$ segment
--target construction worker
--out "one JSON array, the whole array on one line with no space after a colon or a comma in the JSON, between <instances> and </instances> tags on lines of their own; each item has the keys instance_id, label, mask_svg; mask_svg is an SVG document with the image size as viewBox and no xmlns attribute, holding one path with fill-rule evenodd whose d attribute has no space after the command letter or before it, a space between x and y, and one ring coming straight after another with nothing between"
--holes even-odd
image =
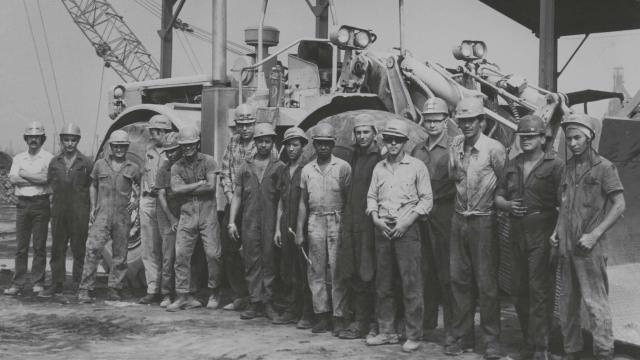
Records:
<instances>
[{"instance_id":1,"label":"construction worker","mask_svg":"<svg viewBox=\"0 0 640 360\"><path fill-rule=\"evenodd\" d=\"M142 304L148 304L160 302L160 290L162 279L162 238L159 231L157 211L157 198L158 194L155 185L158 170L163 159L161 152L163 139L165 134L172 131L172 122L164 115L158 114L151 117L148 123L148 129L151 142L146 148L144 168L141 181L141 194L139 208L140 229L142 249L142 258L145 271L145 277L147 285L147 294L138 301Z\"/></svg>"},{"instance_id":2,"label":"construction worker","mask_svg":"<svg viewBox=\"0 0 640 360\"><path fill-rule=\"evenodd\" d=\"M347 289L346 282L338 278L336 268L336 260L341 234L342 217L349 188L351 184L351 168L348 163L332 155L336 140L335 131L329 123L316 124L312 138L317 158L302 168L300 186L301 190L296 231L296 245L301 246L304 242L304 231L306 223L310 263L308 270L308 280L312 296L314 310L317 320L312 329L312 333L324 333L332 328L331 312L333 309L333 330L336 335L345 327L344 320L347 309L346 303Z\"/></svg>"},{"instance_id":3,"label":"construction worker","mask_svg":"<svg viewBox=\"0 0 640 360\"><path fill-rule=\"evenodd\" d=\"M572 156L567 162L560 188L561 202L557 226L551 237L552 243L558 252L560 277L559 316L565 352L569 360L579 359L583 346L581 327L585 323L590 324L588 329L593 337L593 352L596 360L613 359L614 341L612 326L612 316L608 298L608 281L606 269L606 255L605 250L606 232L625 211L625 203L622 184L615 166L596 152L592 145L595 135L595 120L586 114L575 114L567 117L561 124L565 133L565 143ZM589 320L584 323L581 319L581 309L583 305Z\"/></svg>"},{"instance_id":4,"label":"construction worker","mask_svg":"<svg viewBox=\"0 0 640 360\"><path fill-rule=\"evenodd\" d=\"M276 133L270 123L260 123L255 126L254 139L257 151L255 155L250 158L246 158L243 163L238 169L235 177L233 198L230 209L230 220L228 226L229 236L235 240L242 243L242 254L245 271L245 276L249 291L250 303L240 317L245 320L252 319L263 315L272 320L278 315L273 307L273 284L275 276L275 266L273 238L275 233L278 199L278 177L284 166L281 161L272 159L272 151L275 144ZM241 235L236 226L236 217L242 211L241 224Z\"/></svg>"},{"instance_id":5,"label":"construction worker","mask_svg":"<svg viewBox=\"0 0 640 360\"><path fill-rule=\"evenodd\" d=\"M563 163L553 151L545 152L545 123L538 115L526 115L519 120L516 132L522 153L508 162L496 191L495 203L498 208L510 214L510 235L513 245L513 270L515 282L516 308L523 336L523 346L520 352L520 359L546 360L550 325L550 294L552 273L549 265L550 247L548 240L554 229L557 219L558 198L557 194L563 170Z\"/></svg>"},{"instance_id":6,"label":"construction worker","mask_svg":"<svg viewBox=\"0 0 640 360\"><path fill-rule=\"evenodd\" d=\"M301 156L304 148L308 142L307 138L303 130L297 127L291 127L285 131L283 141L287 162L286 167L280 172L279 181L280 198L277 211L277 224L274 236L274 244L281 249L280 264L280 277L282 281L285 306L284 312L273 320L273 324L287 324L297 322L296 327L300 329L310 329L313 325L313 306L311 294L306 276L307 272L307 263L295 242L295 237L292 231L296 228L301 190L299 186L303 165ZM308 247L303 250L308 252Z\"/></svg>"},{"instance_id":7,"label":"construction worker","mask_svg":"<svg viewBox=\"0 0 640 360\"><path fill-rule=\"evenodd\" d=\"M371 219L366 213L367 192L369 187L373 170L377 163L382 159L379 146L375 139L377 132L375 125L375 120L371 114L365 113L356 116L353 120L353 135L355 139L350 165L352 169L352 183L348 193L343 224L343 236L338 255L338 270L351 284L352 298L355 320L346 329L340 332L339 337L345 339L351 339L364 338L371 331L376 332L374 308L375 294L375 286L374 282L375 268L374 227Z\"/></svg>"},{"instance_id":8,"label":"construction worker","mask_svg":"<svg viewBox=\"0 0 640 360\"><path fill-rule=\"evenodd\" d=\"M46 140L44 127L40 122L31 122L23 134L23 138L28 147L27 151L18 154L14 156L8 178L10 182L14 187L14 192L17 198L16 231L17 249L15 259L15 271L11 287L4 290L4 295L17 295L21 294L26 284L26 275L28 267L28 259L29 245L31 240L34 252L31 275L33 293L38 294L44 290L46 259L46 243L50 213L50 207L49 196L51 192L47 177L48 167L53 155L41 147Z\"/></svg>"},{"instance_id":9,"label":"construction worker","mask_svg":"<svg viewBox=\"0 0 640 360\"><path fill-rule=\"evenodd\" d=\"M134 209L137 202L137 192L135 186L139 185L141 176L139 166L130 160L126 156L130 144L128 133L123 130L116 130L110 136L108 142L112 153L96 161L91 174L90 199L90 226L87 240L83 271L77 299L84 303L93 302L90 292L94 290L96 273L104 246L110 239L112 243L112 262L109 274L107 299L112 300L121 300L123 287L127 269L127 257L129 232L131 225L131 218L130 211Z\"/></svg>"},{"instance_id":10,"label":"construction worker","mask_svg":"<svg viewBox=\"0 0 640 360\"><path fill-rule=\"evenodd\" d=\"M162 151L166 157L158 169L155 185L158 194L157 209L156 209L159 232L162 240L162 260L160 292L163 298L160 304L161 307L165 308L174 301L175 285L174 269L176 234L180 213L180 200L171 190L171 168L182 156L182 151L178 142L178 133L173 132L165 135L162 147Z\"/></svg>"},{"instance_id":11,"label":"construction worker","mask_svg":"<svg viewBox=\"0 0 640 360\"><path fill-rule=\"evenodd\" d=\"M404 308L405 331L407 339L401 348L405 352L411 352L418 349L422 340L423 304L423 293L422 276L422 258L418 219L427 215L432 207L432 193L428 171L423 162L405 153L404 147L409 138L408 127L404 120L389 120L385 128L381 133L387 150L387 157L375 166L367 196L366 212L370 215L376 228L375 235L376 265L376 310L379 329L379 334L366 337L366 345L398 344L399 338L395 331L396 314L398 310L395 305L394 290L395 274L399 274Z\"/></svg>"},{"instance_id":12,"label":"construction worker","mask_svg":"<svg viewBox=\"0 0 640 360\"><path fill-rule=\"evenodd\" d=\"M449 248L451 224L453 213L455 191L455 182L449 176L448 170L449 158L449 148L452 138L448 133L447 125L450 120L448 104L442 99L433 96L425 102L422 111L423 120L422 125L428 136L425 143L417 145L412 152L412 156L424 162L428 169L433 193L433 208L426 220L420 223L421 231L423 258L424 322L423 327L425 337L432 334L431 330L437 328L439 305L442 304L445 335L445 344L452 341L449 335L452 319L452 300L449 262L450 256Z\"/></svg>"},{"instance_id":13,"label":"construction worker","mask_svg":"<svg viewBox=\"0 0 640 360\"><path fill-rule=\"evenodd\" d=\"M219 306L220 266L221 251L219 226L216 213L217 209L215 193L217 176L219 170L216 162L213 157L199 152L200 132L195 127L187 126L180 129L179 142L183 155L171 168L171 189L173 193L183 199L180 208L180 214L176 237L176 257L174 266L175 276L175 287L177 299L167 307L167 311L177 311L181 309L189 309L203 306L190 294L191 282L191 261L198 236L202 241L207 262L209 297L206 308L215 309Z\"/></svg>"},{"instance_id":14,"label":"construction worker","mask_svg":"<svg viewBox=\"0 0 640 360\"><path fill-rule=\"evenodd\" d=\"M72 280L75 288L81 280L85 254L85 245L87 240L90 206L90 199L89 190L91 183L92 161L77 149L81 136L80 128L76 125L70 123L63 126L59 136L62 147L62 152L53 158L48 167L48 180L53 192L51 228L52 232L52 247L50 264L52 276L51 285L47 290L39 294L40 297L50 297L62 291L66 272L65 267L67 244L70 244L73 260Z\"/></svg>"},{"instance_id":15,"label":"construction worker","mask_svg":"<svg viewBox=\"0 0 640 360\"><path fill-rule=\"evenodd\" d=\"M223 229L228 227L230 211L230 205L232 201L236 174L245 159L253 157L258 152L253 138L256 118L254 110L249 104L241 104L235 109L234 116L236 134L232 136L224 152L221 166L220 179L221 185L227 201L224 218L222 222ZM244 271L239 251L240 243L235 241L228 236L228 231L221 231L224 273L234 294L234 300L225 306L225 310L242 310L247 306L249 294L244 276ZM278 160L276 148L274 146L272 155L274 160ZM238 217L237 222L242 222Z\"/></svg>"},{"instance_id":16,"label":"construction worker","mask_svg":"<svg viewBox=\"0 0 640 360\"><path fill-rule=\"evenodd\" d=\"M482 130L486 125L482 99L475 97L467 97L459 101L456 107L456 119L463 134L454 138L450 150L449 172L456 182L455 212L452 221L450 244L450 259L451 281L454 309L454 318L451 329L452 342L446 345L445 350L446 355L459 355L467 349L473 349L475 341L473 337L475 307L478 296L481 319L481 331L485 348L484 358L489 359L500 359L499 339L500 329L500 311L498 293L498 248L494 196L499 177L503 171L507 153L503 145L483 134Z\"/></svg>"}]
</instances>

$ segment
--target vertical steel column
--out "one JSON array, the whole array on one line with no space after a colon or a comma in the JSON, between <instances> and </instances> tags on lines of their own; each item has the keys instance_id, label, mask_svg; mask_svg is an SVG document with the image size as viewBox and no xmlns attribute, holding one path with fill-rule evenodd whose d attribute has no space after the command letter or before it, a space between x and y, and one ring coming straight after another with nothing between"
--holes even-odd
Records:
<instances>
[{"instance_id":1,"label":"vertical steel column","mask_svg":"<svg viewBox=\"0 0 640 360\"><path fill-rule=\"evenodd\" d=\"M227 81L227 0L212 0L212 77L214 84L224 86Z\"/></svg>"},{"instance_id":2,"label":"vertical steel column","mask_svg":"<svg viewBox=\"0 0 640 360\"><path fill-rule=\"evenodd\" d=\"M556 21L556 0L540 0L540 8L539 37L540 41L539 52L539 85L540 87L553 92L557 91L557 44Z\"/></svg>"},{"instance_id":3,"label":"vertical steel column","mask_svg":"<svg viewBox=\"0 0 640 360\"><path fill-rule=\"evenodd\" d=\"M328 14L329 0L316 0L316 9L322 9L322 11L316 14L315 31L315 37L321 39L326 39L329 37L328 32L329 34L328 27L329 27Z\"/></svg>"},{"instance_id":4,"label":"vertical steel column","mask_svg":"<svg viewBox=\"0 0 640 360\"><path fill-rule=\"evenodd\" d=\"M158 32L160 36L161 40L160 78L167 78L171 77L172 67L172 44L173 36L172 38L173 30L171 24L173 16L173 7L176 0L163 0L162 5L161 28Z\"/></svg>"}]
</instances>

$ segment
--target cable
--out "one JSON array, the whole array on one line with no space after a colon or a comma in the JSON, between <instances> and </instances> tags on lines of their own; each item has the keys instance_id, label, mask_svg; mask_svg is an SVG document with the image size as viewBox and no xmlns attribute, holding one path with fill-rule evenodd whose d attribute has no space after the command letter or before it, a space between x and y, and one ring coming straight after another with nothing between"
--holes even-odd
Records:
<instances>
[{"instance_id":1,"label":"cable","mask_svg":"<svg viewBox=\"0 0 640 360\"><path fill-rule=\"evenodd\" d=\"M40 4L40 1L36 1L38 11L43 30L44 37L49 60L51 66L56 94L61 116L62 118L63 125L66 124L63 107L61 102L60 93L58 85L56 72L55 67L51 53L47 32L46 26L43 17Z\"/></svg>"},{"instance_id":2,"label":"cable","mask_svg":"<svg viewBox=\"0 0 640 360\"><path fill-rule=\"evenodd\" d=\"M95 151L96 141L97 128L100 114L101 102L102 98L103 84L105 71L105 67L103 63L102 65L102 69L101 73L99 89L98 94L98 100L97 111L94 128L92 145L91 147L92 151Z\"/></svg>"},{"instance_id":3,"label":"cable","mask_svg":"<svg viewBox=\"0 0 640 360\"><path fill-rule=\"evenodd\" d=\"M183 33L184 39L187 44L188 47L191 51L193 55L193 57L197 65L200 70L200 73L203 73L204 71L198 59L198 57L194 50L193 49L189 40Z\"/></svg>"},{"instance_id":4,"label":"cable","mask_svg":"<svg viewBox=\"0 0 640 360\"><path fill-rule=\"evenodd\" d=\"M192 61L191 57L184 44L180 36L179 32L176 36L180 44L183 49L188 60L191 65L192 68L194 72L195 73L199 72L198 71L195 66L193 61Z\"/></svg>"}]
</instances>

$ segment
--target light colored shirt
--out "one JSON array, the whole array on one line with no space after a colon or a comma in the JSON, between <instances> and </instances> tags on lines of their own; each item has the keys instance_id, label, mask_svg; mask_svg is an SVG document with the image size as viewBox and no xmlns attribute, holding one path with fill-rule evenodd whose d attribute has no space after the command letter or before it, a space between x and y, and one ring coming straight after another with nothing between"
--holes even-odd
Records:
<instances>
[{"instance_id":1,"label":"light colored shirt","mask_svg":"<svg viewBox=\"0 0 640 360\"><path fill-rule=\"evenodd\" d=\"M426 165L420 160L408 155L404 154L403 158L398 162L395 171L387 159L380 161L374 169L367 197L367 216L373 212L377 210L379 218L396 219L400 218L412 211L422 216L426 215L431 211L433 204L433 198L429 174Z\"/></svg>"},{"instance_id":2,"label":"light colored shirt","mask_svg":"<svg viewBox=\"0 0 640 360\"><path fill-rule=\"evenodd\" d=\"M345 161L332 155L324 171L321 170L316 159L303 167L301 174L300 188L308 193L309 201L309 212L330 212L337 211L342 212L346 201L346 193L351 184L351 166Z\"/></svg>"},{"instance_id":3,"label":"light colored shirt","mask_svg":"<svg viewBox=\"0 0 640 360\"><path fill-rule=\"evenodd\" d=\"M241 141L240 136L237 134L232 136L229 143L226 148L222 158L220 176L220 180L222 187L223 193L233 192L234 188L234 183L238 170L243 163L245 159L251 159L258 152L253 139L245 143ZM272 152L271 160L278 161L278 155L276 147L274 146Z\"/></svg>"},{"instance_id":4,"label":"light colored shirt","mask_svg":"<svg viewBox=\"0 0 640 360\"><path fill-rule=\"evenodd\" d=\"M499 142L480 133L480 136L467 154L464 149L464 136L460 135L455 137L450 148L449 172L456 182L456 190L455 211L463 216L478 215L491 215L494 211L494 196L498 181L498 176L503 173L506 159L506 152L504 146Z\"/></svg>"},{"instance_id":5,"label":"light colored shirt","mask_svg":"<svg viewBox=\"0 0 640 360\"><path fill-rule=\"evenodd\" d=\"M161 154L155 146L149 146L146 151L145 155L144 172L142 176L141 188L143 195L146 193L150 193L155 191L155 183L159 169L161 164L167 158L162 154Z\"/></svg>"},{"instance_id":6,"label":"light colored shirt","mask_svg":"<svg viewBox=\"0 0 640 360\"><path fill-rule=\"evenodd\" d=\"M19 176L20 169L32 174L38 174L46 176L48 172L48 168L50 163L53 158L53 155L47 151L41 148L38 153L32 156L27 152L20 153L14 156L9 175ZM29 197L51 194L51 188L49 184L45 185L14 185L14 191L16 196L22 196Z\"/></svg>"}]
</instances>

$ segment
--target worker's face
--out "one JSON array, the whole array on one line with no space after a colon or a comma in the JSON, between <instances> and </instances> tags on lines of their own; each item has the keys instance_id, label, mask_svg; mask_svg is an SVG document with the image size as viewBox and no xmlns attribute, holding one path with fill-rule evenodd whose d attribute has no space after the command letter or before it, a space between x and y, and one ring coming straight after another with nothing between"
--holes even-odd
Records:
<instances>
[{"instance_id":1,"label":"worker's face","mask_svg":"<svg viewBox=\"0 0 640 360\"><path fill-rule=\"evenodd\" d=\"M42 145L44 141L44 137L40 135L27 135L23 137L26 143L30 149L35 150L39 149Z\"/></svg>"},{"instance_id":2,"label":"worker's face","mask_svg":"<svg viewBox=\"0 0 640 360\"><path fill-rule=\"evenodd\" d=\"M264 157L268 156L271 152L273 148L274 142L274 140L272 136L262 136L260 137L255 139L255 143L258 155L262 157Z\"/></svg>"},{"instance_id":3,"label":"worker's face","mask_svg":"<svg viewBox=\"0 0 640 360\"><path fill-rule=\"evenodd\" d=\"M335 142L331 140L314 140L313 143L318 159L324 160L328 159L331 155L332 154L332 150L335 144Z\"/></svg>"},{"instance_id":4,"label":"worker's face","mask_svg":"<svg viewBox=\"0 0 640 360\"><path fill-rule=\"evenodd\" d=\"M236 123L236 128L237 132L242 140L250 140L253 136L255 127L255 123L244 124Z\"/></svg>"},{"instance_id":5,"label":"worker's face","mask_svg":"<svg viewBox=\"0 0 640 360\"><path fill-rule=\"evenodd\" d=\"M399 137L395 136L386 135L382 137L388 152L392 156L396 156L400 154L403 149L407 139L403 137Z\"/></svg>"},{"instance_id":6,"label":"worker's face","mask_svg":"<svg viewBox=\"0 0 640 360\"><path fill-rule=\"evenodd\" d=\"M466 139L472 139L476 137L482 130L482 123L485 121L481 121L479 117L475 117L471 118L461 118L457 119L458 125Z\"/></svg>"},{"instance_id":7,"label":"worker's face","mask_svg":"<svg viewBox=\"0 0 640 360\"><path fill-rule=\"evenodd\" d=\"M288 141L285 145L286 155L287 153L288 159L292 162L294 162L298 160L302 153L303 145L302 146L302 141L299 139L293 139Z\"/></svg>"},{"instance_id":8,"label":"worker's face","mask_svg":"<svg viewBox=\"0 0 640 360\"><path fill-rule=\"evenodd\" d=\"M182 156L182 151L181 147L178 147L173 149L167 150L166 149L165 154L170 163L172 164L179 160Z\"/></svg>"},{"instance_id":9,"label":"worker's face","mask_svg":"<svg viewBox=\"0 0 640 360\"><path fill-rule=\"evenodd\" d=\"M537 151L537 150L542 148L546 141L544 135L532 135L518 135L521 149L526 153L531 152Z\"/></svg>"},{"instance_id":10,"label":"worker's face","mask_svg":"<svg viewBox=\"0 0 640 360\"><path fill-rule=\"evenodd\" d=\"M80 136L70 135L61 135L60 138L64 153L72 154L76 152L77 146L80 140Z\"/></svg>"},{"instance_id":11,"label":"worker's face","mask_svg":"<svg viewBox=\"0 0 640 360\"><path fill-rule=\"evenodd\" d=\"M580 155L586 151L589 145L589 142L587 137L581 130L569 128L565 135L566 139L566 143L569 149L573 155Z\"/></svg>"},{"instance_id":12,"label":"worker's face","mask_svg":"<svg viewBox=\"0 0 640 360\"><path fill-rule=\"evenodd\" d=\"M111 151L113 156L117 159L124 159L128 150L129 146L128 144L110 144Z\"/></svg>"},{"instance_id":13,"label":"worker's face","mask_svg":"<svg viewBox=\"0 0 640 360\"><path fill-rule=\"evenodd\" d=\"M180 147L182 151L183 156L190 158L196 155L196 154L198 150L198 142L193 142L195 143L186 144L182 144Z\"/></svg>"},{"instance_id":14,"label":"worker's face","mask_svg":"<svg viewBox=\"0 0 640 360\"><path fill-rule=\"evenodd\" d=\"M365 148L369 148L373 141L375 137L375 132L371 126L359 126L354 128L354 132L356 140L356 144L360 147Z\"/></svg>"},{"instance_id":15,"label":"worker's face","mask_svg":"<svg viewBox=\"0 0 640 360\"><path fill-rule=\"evenodd\" d=\"M446 126L446 119L449 117L445 114L423 114L424 119L422 125L424 129L425 129L429 136L433 137L437 137L441 135L444 130Z\"/></svg>"},{"instance_id":16,"label":"worker's face","mask_svg":"<svg viewBox=\"0 0 640 360\"><path fill-rule=\"evenodd\" d=\"M158 145L162 144L163 138L165 134L165 131L161 129L157 129L153 128L154 129L149 129L150 135L151 140L157 145Z\"/></svg>"}]
</instances>

